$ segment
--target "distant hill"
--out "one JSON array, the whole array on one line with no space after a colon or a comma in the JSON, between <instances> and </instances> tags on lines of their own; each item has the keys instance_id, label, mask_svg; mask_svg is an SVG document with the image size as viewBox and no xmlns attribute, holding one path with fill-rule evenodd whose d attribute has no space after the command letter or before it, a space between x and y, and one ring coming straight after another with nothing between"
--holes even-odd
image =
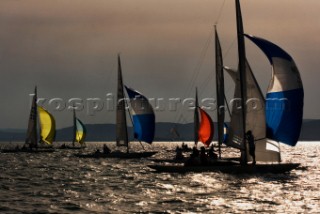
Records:
<instances>
[{"instance_id":1,"label":"distant hill","mask_svg":"<svg viewBox=\"0 0 320 214\"><path fill-rule=\"evenodd\" d=\"M179 124L164 122L160 122L156 124L155 141L167 141L176 140L189 141L193 141L193 123L183 124ZM115 124L86 124L87 134L87 141L115 141ZM300 140L305 141L320 141L320 120L311 120L307 119L309 120L304 120L302 130L300 136ZM9 141L24 141L26 131L18 129L2 129L0 132L0 141L8 142ZM56 141L71 141L72 137L73 127L68 127L57 130ZM180 138L173 136L170 131L174 127L179 132ZM132 131L133 133L132 127L128 127L129 136L133 136ZM216 134L215 132L214 140L216 140Z\"/></svg>"},{"instance_id":2,"label":"distant hill","mask_svg":"<svg viewBox=\"0 0 320 214\"><path fill-rule=\"evenodd\" d=\"M300 135L300 140L303 141L320 141L320 120L310 119L306 120L304 120L302 128Z\"/></svg>"}]
</instances>

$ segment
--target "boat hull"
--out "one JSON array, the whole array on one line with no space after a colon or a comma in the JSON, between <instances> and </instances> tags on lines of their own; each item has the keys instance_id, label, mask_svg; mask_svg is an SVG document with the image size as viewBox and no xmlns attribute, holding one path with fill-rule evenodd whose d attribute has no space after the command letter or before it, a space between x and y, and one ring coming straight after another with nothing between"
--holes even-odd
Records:
<instances>
[{"instance_id":1,"label":"boat hull","mask_svg":"<svg viewBox=\"0 0 320 214\"><path fill-rule=\"evenodd\" d=\"M115 152L111 152L113 153L105 154L101 153L95 154L97 153L89 154L75 154L76 157L83 158L111 158L128 159L132 159L147 158L152 156L157 153L155 152L135 152L131 153Z\"/></svg>"},{"instance_id":2,"label":"boat hull","mask_svg":"<svg viewBox=\"0 0 320 214\"><path fill-rule=\"evenodd\" d=\"M182 159L149 159L152 161L156 163L178 163L176 164L181 163L185 163L189 158L190 157L185 157ZM225 158L221 160L220 159L219 164L222 160L222 162L231 161L238 161L239 163L240 159L238 158Z\"/></svg>"},{"instance_id":3,"label":"boat hull","mask_svg":"<svg viewBox=\"0 0 320 214\"><path fill-rule=\"evenodd\" d=\"M12 149L4 149L0 151L0 153L50 153L54 152L54 149L44 149L34 150L30 150L28 149L24 150L18 149L20 150Z\"/></svg>"},{"instance_id":4,"label":"boat hull","mask_svg":"<svg viewBox=\"0 0 320 214\"><path fill-rule=\"evenodd\" d=\"M68 146L64 147L58 147L54 149L63 150L78 150L85 149L85 147L77 147Z\"/></svg>"},{"instance_id":5,"label":"boat hull","mask_svg":"<svg viewBox=\"0 0 320 214\"><path fill-rule=\"evenodd\" d=\"M254 166L252 165L248 165L244 166L237 164L231 165L233 164L225 164L217 163L217 165L203 166L194 166L172 165L149 165L150 168L156 170L156 172L178 173L201 172L220 172L230 174L255 174L274 173L276 174L281 173L285 173L290 171L299 167L300 163L294 163L272 164L258 164Z\"/></svg>"}]
</instances>

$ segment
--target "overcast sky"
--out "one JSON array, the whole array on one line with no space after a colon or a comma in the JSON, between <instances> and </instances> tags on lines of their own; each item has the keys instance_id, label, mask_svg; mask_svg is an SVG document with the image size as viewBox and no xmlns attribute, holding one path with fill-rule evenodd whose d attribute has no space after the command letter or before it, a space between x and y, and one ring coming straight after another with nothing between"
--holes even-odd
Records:
<instances>
[{"instance_id":1,"label":"overcast sky","mask_svg":"<svg viewBox=\"0 0 320 214\"><path fill-rule=\"evenodd\" d=\"M70 98L99 98L106 101L106 93L116 93L116 55L121 52L124 82L129 86L142 92L145 96L165 99L179 97L194 96L194 89L189 85L194 73L198 74L195 83L199 88L200 98L215 97L214 70L214 45L210 38L214 25L218 20L218 28L224 54L225 65L237 67L234 0L226 0L220 16L219 12L224 0L49 0L0 0L0 58L1 84L0 128L26 128L30 109L30 101L29 94L33 92L34 86L38 85L38 96L47 99L60 98L67 102ZM320 119L319 83L320 75L319 71L320 25L320 0L241 0L245 32L271 40L287 51L294 59L300 71L305 91L304 119ZM270 64L259 49L246 40L247 50L247 57L257 78L263 92L265 92L271 76ZM76 114L85 123L115 123L115 112L105 109L92 115L86 109ZM55 116L58 129L72 124L72 115L70 111L54 111L54 107L45 102L45 106ZM158 121L177 122L177 111L156 111ZM231 79L226 76L226 94L230 98L233 92ZM192 112L183 110L185 121L191 122L193 117ZM215 111L210 112L215 121Z\"/></svg>"}]
</instances>

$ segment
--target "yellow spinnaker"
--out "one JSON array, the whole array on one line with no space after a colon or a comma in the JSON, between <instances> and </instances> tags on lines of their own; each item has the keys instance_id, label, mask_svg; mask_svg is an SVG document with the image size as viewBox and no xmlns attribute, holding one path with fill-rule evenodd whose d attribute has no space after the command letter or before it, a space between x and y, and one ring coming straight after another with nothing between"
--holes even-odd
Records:
<instances>
[{"instance_id":1,"label":"yellow spinnaker","mask_svg":"<svg viewBox=\"0 0 320 214\"><path fill-rule=\"evenodd\" d=\"M78 143L83 144L86 136L86 130L84 125L80 120L76 118L76 134L75 138Z\"/></svg>"},{"instance_id":2,"label":"yellow spinnaker","mask_svg":"<svg viewBox=\"0 0 320 214\"><path fill-rule=\"evenodd\" d=\"M42 141L46 143L51 145L55 138L55 132L56 134L55 125L55 121L53 117L48 111L43 108L39 106L38 105L38 110L40 122L40 136Z\"/></svg>"}]
</instances>

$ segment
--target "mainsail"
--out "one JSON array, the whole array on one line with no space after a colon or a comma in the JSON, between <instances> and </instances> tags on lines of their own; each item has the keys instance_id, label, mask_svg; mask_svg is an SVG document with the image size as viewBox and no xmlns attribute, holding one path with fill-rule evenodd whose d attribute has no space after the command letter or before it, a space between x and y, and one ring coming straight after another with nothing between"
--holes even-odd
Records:
<instances>
[{"instance_id":1,"label":"mainsail","mask_svg":"<svg viewBox=\"0 0 320 214\"><path fill-rule=\"evenodd\" d=\"M198 100L197 87L196 90L195 102L194 117L194 142L196 147L199 139L198 133L199 127L199 119L198 106L199 108Z\"/></svg>"},{"instance_id":2,"label":"mainsail","mask_svg":"<svg viewBox=\"0 0 320 214\"><path fill-rule=\"evenodd\" d=\"M277 141L293 146L295 146L299 138L303 116L303 108L304 92L300 74L294 61L291 56L278 46L264 39L247 35L246 36L253 42L266 54L272 66L272 78L270 82L267 94L266 109L267 136L271 139Z\"/></svg>"},{"instance_id":3,"label":"mainsail","mask_svg":"<svg viewBox=\"0 0 320 214\"><path fill-rule=\"evenodd\" d=\"M228 67L224 67L235 83L234 96L233 94L231 114L230 123L230 124L228 128L228 138L226 142L225 141L226 145L236 148L241 149L242 147L241 145L243 137L243 130L241 129L242 123L241 116L242 116L240 100L241 100L240 85L239 75L237 75L237 71Z\"/></svg>"},{"instance_id":4,"label":"mainsail","mask_svg":"<svg viewBox=\"0 0 320 214\"><path fill-rule=\"evenodd\" d=\"M199 107L199 109L201 117L201 122L198 131L199 141L200 141L208 147L211 144L214 132L212 119L210 117L204 110Z\"/></svg>"},{"instance_id":5,"label":"mainsail","mask_svg":"<svg viewBox=\"0 0 320 214\"><path fill-rule=\"evenodd\" d=\"M224 127L225 113L224 96L225 98L224 91L224 82L223 63L222 52L220 43L216 27L215 28L215 45L216 65L216 88L217 108L217 122L218 128L217 128L219 148L219 155L221 158L221 145L224 141Z\"/></svg>"},{"instance_id":6,"label":"mainsail","mask_svg":"<svg viewBox=\"0 0 320 214\"><path fill-rule=\"evenodd\" d=\"M255 151L256 157L256 161L276 162L280 161L280 156L279 149L267 150L270 146L271 142L267 141L266 134L265 101L263 95L258 84L250 67L248 62L246 60L246 87L247 91L246 114L246 133L250 129L255 139L255 143L256 147ZM230 126L228 130L228 137L227 144L236 147L241 148L242 133L240 128L242 124L238 121L241 116L241 109L235 102L232 108L232 112L231 117ZM227 71L235 82L236 86L235 87L234 99L239 101L240 97L239 88L240 83L239 76L236 71L226 67ZM277 148L277 144L272 144L273 148ZM252 157L247 153L248 161Z\"/></svg>"},{"instance_id":7,"label":"mainsail","mask_svg":"<svg viewBox=\"0 0 320 214\"><path fill-rule=\"evenodd\" d=\"M239 72L238 72L240 84L240 98L241 113L239 119L241 123L240 130L239 130L241 134L239 136L241 137L240 141L241 149L241 159L242 163L246 164L247 162L247 152L246 154L247 146L245 137L246 127L246 103L247 99L246 78L246 55L244 38L244 34L242 18L240 4L239 0L235 0L236 7L236 11L237 33L238 52L239 64Z\"/></svg>"},{"instance_id":8,"label":"mainsail","mask_svg":"<svg viewBox=\"0 0 320 214\"><path fill-rule=\"evenodd\" d=\"M127 127L126 114L125 110L126 104L124 96L123 85L122 73L120 56L118 54L118 77L117 96L117 104L116 123L116 140L117 146L127 146L128 149L128 138Z\"/></svg>"},{"instance_id":9,"label":"mainsail","mask_svg":"<svg viewBox=\"0 0 320 214\"><path fill-rule=\"evenodd\" d=\"M134 138L140 141L143 141L151 144L154 138L155 130L155 115L153 109L148 100L148 99L139 92L133 89L126 87L125 87L127 92L130 99L130 104L132 108L131 115L132 115L134 130Z\"/></svg>"},{"instance_id":10,"label":"mainsail","mask_svg":"<svg viewBox=\"0 0 320 214\"><path fill-rule=\"evenodd\" d=\"M25 143L30 145L30 147L37 147L38 140L37 133L37 87L35 87L34 94L32 101L32 105L31 107L29 119L28 124L27 134L26 138Z\"/></svg>"},{"instance_id":11,"label":"mainsail","mask_svg":"<svg viewBox=\"0 0 320 214\"><path fill-rule=\"evenodd\" d=\"M41 141L47 144L51 145L54 140L55 140L55 132L56 134L55 125L55 121L52 115L46 110L42 107L38 106L39 117L40 121L40 133Z\"/></svg>"}]
</instances>

